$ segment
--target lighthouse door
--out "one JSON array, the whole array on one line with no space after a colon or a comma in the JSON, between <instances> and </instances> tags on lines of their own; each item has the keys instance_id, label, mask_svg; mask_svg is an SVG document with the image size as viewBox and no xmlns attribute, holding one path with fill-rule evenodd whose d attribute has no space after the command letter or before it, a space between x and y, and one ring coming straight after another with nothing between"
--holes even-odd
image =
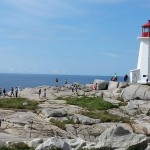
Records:
<instances>
[{"instance_id":1,"label":"lighthouse door","mask_svg":"<svg viewBox=\"0 0 150 150\"><path fill-rule=\"evenodd\" d=\"M132 77L132 81L133 83L137 83L138 79L138 76L136 72L134 72Z\"/></svg>"},{"instance_id":2,"label":"lighthouse door","mask_svg":"<svg viewBox=\"0 0 150 150\"><path fill-rule=\"evenodd\" d=\"M138 69L134 70L133 69L130 73L132 74L130 76L132 84L133 83L137 83L139 79L140 74L140 70Z\"/></svg>"}]
</instances>

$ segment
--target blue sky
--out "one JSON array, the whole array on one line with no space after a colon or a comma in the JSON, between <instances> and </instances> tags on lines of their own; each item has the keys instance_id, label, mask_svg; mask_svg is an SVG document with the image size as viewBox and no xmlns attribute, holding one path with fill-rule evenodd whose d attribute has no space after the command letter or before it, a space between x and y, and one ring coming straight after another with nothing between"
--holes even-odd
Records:
<instances>
[{"instance_id":1,"label":"blue sky","mask_svg":"<svg viewBox=\"0 0 150 150\"><path fill-rule=\"evenodd\" d=\"M123 75L136 68L138 55L139 43L137 37L141 35L141 25L145 24L150 18L150 0L0 0L0 73L29 73L52 74L84 75L113 75L115 72L119 75Z\"/></svg>"}]
</instances>

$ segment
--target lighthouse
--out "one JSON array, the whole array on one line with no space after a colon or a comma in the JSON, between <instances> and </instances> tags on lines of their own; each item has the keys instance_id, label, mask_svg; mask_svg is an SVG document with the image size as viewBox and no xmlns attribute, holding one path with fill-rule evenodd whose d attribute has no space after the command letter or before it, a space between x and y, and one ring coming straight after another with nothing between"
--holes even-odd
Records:
<instances>
[{"instance_id":1,"label":"lighthouse","mask_svg":"<svg viewBox=\"0 0 150 150\"><path fill-rule=\"evenodd\" d=\"M130 79L131 83L136 83L145 84L150 83L150 19L147 23L142 26L142 33L141 37L138 37L139 41L140 41L139 54L138 58L137 69L131 70L130 73Z\"/></svg>"}]
</instances>

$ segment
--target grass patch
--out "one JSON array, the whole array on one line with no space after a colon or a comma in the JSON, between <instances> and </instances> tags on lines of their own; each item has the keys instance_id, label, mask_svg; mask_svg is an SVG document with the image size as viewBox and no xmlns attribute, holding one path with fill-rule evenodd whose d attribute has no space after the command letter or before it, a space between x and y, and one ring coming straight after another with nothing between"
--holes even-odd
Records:
<instances>
[{"instance_id":1,"label":"grass patch","mask_svg":"<svg viewBox=\"0 0 150 150\"><path fill-rule=\"evenodd\" d=\"M105 101L101 98L99 97L88 97L82 96L84 97L70 97L66 98L67 104L73 105L77 105L81 107L85 108L89 110L105 110L113 108L118 108L118 106L117 105L113 105L112 103Z\"/></svg>"},{"instance_id":2,"label":"grass patch","mask_svg":"<svg viewBox=\"0 0 150 150\"><path fill-rule=\"evenodd\" d=\"M90 149L91 150L115 150L113 148L107 147L102 147L100 148L94 148ZM79 148L81 149L78 150L89 150L89 149Z\"/></svg>"},{"instance_id":3,"label":"grass patch","mask_svg":"<svg viewBox=\"0 0 150 150\"><path fill-rule=\"evenodd\" d=\"M8 147L5 146L0 148L0 150L33 150L36 148L30 147L26 144L22 142L18 143L15 143Z\"/></svg>"},{"instance_id":4,"label":"grass patch","mask_svg":"<svg viewBox=\"0 0 150 150\"><path fill-rule=\"evenodd\" d=\"M19 109L25 109L34 110L38 107L38 103L34 101L29 100L24 98L10 98L6 99L7 98L3 99L0 99L0 108L4 108Z\"/></svg>"},{"instance_id":5,"label":"grass patch","mask_svg":"<svg viewBox=\"0 0 150 150\"><path fill-rule=\"evenodd\" d=\"M62 96L58 97L54 100L66 100L66 98L64 97L60 97Z\"/></svg>"},{"instance_id":6,"label":"grass patch","mask_svg":"<svg viewBox=\"0 0 150 150\"><path fill-rule=\"evenodd\" d=\"M106 111L101 111L95 112L83 111L85 112L81 112L81 114L87 116L91 118L98 119L99 119L103 122L117 122L130 123L130 119L125 117L121 117L116 115L110 114L110 113Z\"/></svg>"},{"instance_id":7,"label":"grass patch","mask_svg":"<svg viewBox=\"0 0 150 150\"><path fill-rule=\"evenodd\" d=\"M74 124L74 123L73 119L69 119L64 121L60 121L56 119L51 119L50 122L52 123L56 126L64 130L66 130L66 129L65 125L68 124Z\"/></svg>"},{"instance_id":8,"label":"grass patch","mask_svg":"<svg viewBox=\"0 0 150 150\"><path fill-rule=\"evenodd\" d=\"M58 147L52 146L52 147L48 149L50 150L63 150L63 149Z\"/></svg>"},{"instance_id":9,"label":"grass patch","mask_svg":"<svg viewBox=\"0 0 150 150\"><path fill-rule=\"evenodd\" d=\"M121 106L125 106L129 103L125 101L123 102L119 102L118 106L120 107Z\"/></svg>"}]
</instances>

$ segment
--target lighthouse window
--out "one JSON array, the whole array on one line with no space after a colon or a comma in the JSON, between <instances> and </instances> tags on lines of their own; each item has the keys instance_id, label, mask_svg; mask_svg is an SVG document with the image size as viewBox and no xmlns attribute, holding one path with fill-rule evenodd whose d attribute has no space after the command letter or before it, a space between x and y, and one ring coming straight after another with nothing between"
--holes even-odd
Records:
<instances>
[{"instance_id":1,"label":"lighthouse window","mask_svg":"<svg viewBox=\"0 0 150 150\"><path fill-rule=\"evenodd\" d=\"M149 29L150 31L150 28L144 28L144 32L149 32L150 32Z\"/></svg>"}]
</instances>

